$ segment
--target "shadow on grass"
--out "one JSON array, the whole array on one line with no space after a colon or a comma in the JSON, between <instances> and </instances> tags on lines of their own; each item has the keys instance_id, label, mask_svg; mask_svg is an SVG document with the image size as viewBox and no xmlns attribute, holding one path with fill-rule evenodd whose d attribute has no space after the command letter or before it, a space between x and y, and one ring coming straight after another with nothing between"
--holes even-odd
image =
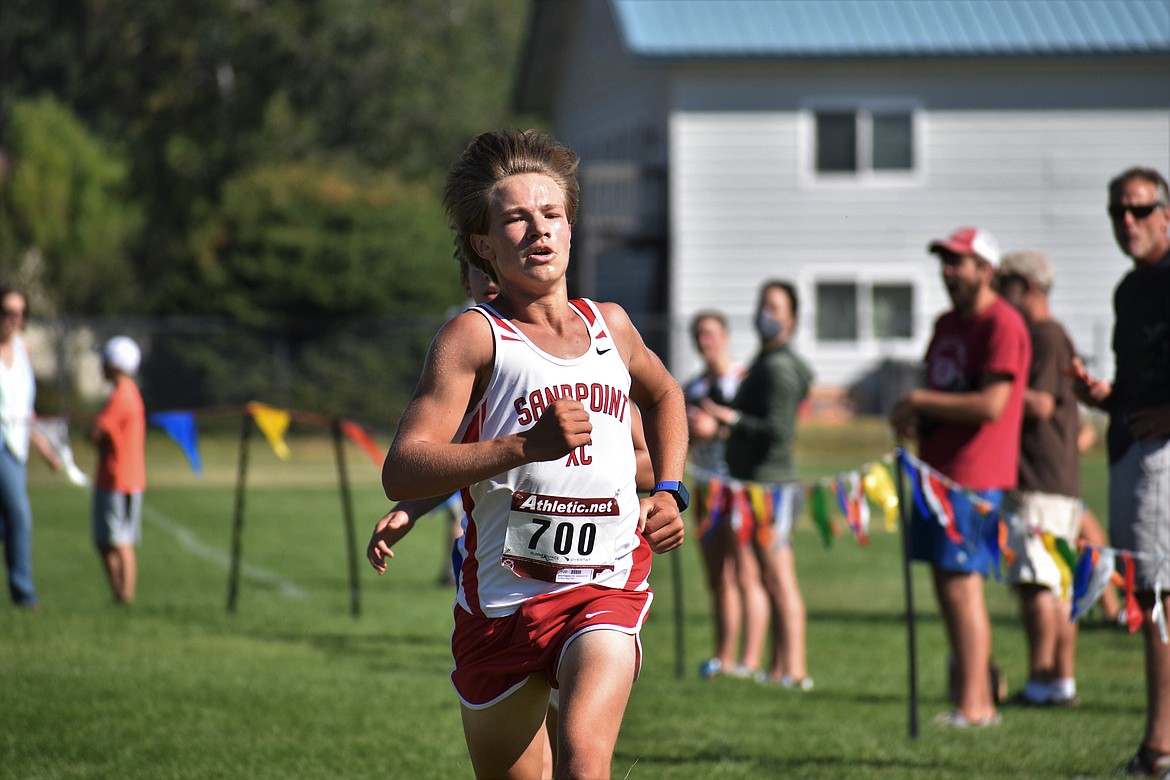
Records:
<instances>
[{"instance_id":1,"label":"shadow on grass","mask_svg":"<svg viewBox=\"0 0 1170 780\"><path fill-rule=\"evenodd\" d=\"M945 761L933 760L860 758L855 755L810 755L786 757L760 755L741 751L708 749L684 755L676 754L671 755L642 752L636 757L620 754L615 755L615 763L620 766L628 764L631 777L655 777L654 767L666 768L683 766L696 769L708 765L714 775L716 767L737 765L762 777L796 777L835 776L845 771L858 776L867 774L904 777L916 772L929 776L963 768Z\"/></svg>"},{"instance_id":2,"label":"shadow on grass","mask_svg":"<svg viewBox=\"0 0 1170 780\"><path fill-rule=\"evenodd\" d=\"M433 673L437 668L449 673L452 663L449 643L446 636L429 633L390 633L368 634L320 633L298 634L252 631L245 634L259 640L307 646L332 658L363 665L375 672L400 672L416 670Z\"/></svg>"}]
</instances>

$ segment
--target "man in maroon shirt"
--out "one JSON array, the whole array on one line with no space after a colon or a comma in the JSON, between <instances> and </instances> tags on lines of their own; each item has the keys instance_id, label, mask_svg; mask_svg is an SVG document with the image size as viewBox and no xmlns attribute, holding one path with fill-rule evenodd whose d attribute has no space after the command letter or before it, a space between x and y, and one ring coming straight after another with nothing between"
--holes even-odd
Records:
<instances>
[{"instance_id":1,"label":"man in maroon shirt","mask_svg":"<svg viewBox=\"0 0 1170 780\"><path fill-rule=\"evenodd\" d=\"M1000 255L997 242L988 232L973 228L961 228L946 239L932 242L927 249L940 258L943 282L954 307L938 318L926 357L926 385L899 397L891 414L891 423L899 438L919 438L919 457L932 468L979 495L983 502L998 508L1002 493L1016 486L1024 394L1031 360L1030 342L1022 316L994 292L993 282ZM980 512L967 493L954 493L952 500L955 527L963 541L955 542L936 518L914 515L910 525L912 558L929 562L957 671L956 709L935 719L940 726L993 726L1000 721L988 672L991 658L991 629L983 592L983 579L989 570L997 532L997 514Z\"/></svg>"}]
</instances>

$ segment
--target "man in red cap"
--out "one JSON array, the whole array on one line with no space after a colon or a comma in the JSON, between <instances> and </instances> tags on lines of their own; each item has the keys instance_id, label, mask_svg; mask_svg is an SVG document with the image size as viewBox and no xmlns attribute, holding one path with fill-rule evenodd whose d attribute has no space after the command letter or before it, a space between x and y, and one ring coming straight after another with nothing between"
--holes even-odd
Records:
<instances>
[{"instance_id":1,"label":"man in red cap","mask_svg":"<svg viewBox=\"0 0 1170 780\"><path fill-rule=\"evenodd\" d=\"M918 438L920 459L967 490L951 492L953 528L944 528L939 518L923 517L916 510L910 525L912 558L931 563L935 590L945 622L957 674L954 710L935 719L940 726L991 726L1000 722L990 678L991 630L983 593L983 581L992 563L991 551L997 548L998 514L985 511L987 506L998 508L1003 492L1016 487L1023 405L1031 358L1031 345L1023 317L992 289L1000 254L994 236L976 228L961 228L946 239L932 242L927 249L941 260L942 279L954 307L938 318L926 356L926 385L901 396L895 404L890 420L899 438Z\"/></svg>"}]
</instances>

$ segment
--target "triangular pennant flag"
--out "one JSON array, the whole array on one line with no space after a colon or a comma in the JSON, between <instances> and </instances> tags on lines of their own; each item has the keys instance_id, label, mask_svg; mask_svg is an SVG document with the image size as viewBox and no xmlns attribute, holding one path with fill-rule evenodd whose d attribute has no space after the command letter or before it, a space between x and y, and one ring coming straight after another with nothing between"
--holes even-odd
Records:
<instances>
[{"instance_id":1,"label":"triangular pennant flag","mask_svg":"<svg viewBox=\"0 0 1170 780\"><path fill-rule=\"evenodd\" d=\"M942 526L948 538L952 542L956 544L962 544L964 540L957 527L952 503L949 490L937 472L922 463L920 470L923 498L930 508L931 513Z\"/></svg>"},{"instance_id":2,"label":"triangular pennant flag","mask_svg":"<svg viewBox=\"0 0 1170 780\"><path fill-rule=\"evenodd\" d=\"M1170 643L1170 639L1167 632L1166 617L1162 593L1162 586L1160 581L1156 581L1154 591L1154 604L1151 614L1151 620L1157 626L1162 644L1166 644Z\"/></svg>"},{"instance_id":3,"label":"triangular pennant flag","mask_svg":"<svg viewBox=\"0 0 1170 780\"><path fill-rule=\"evenodd\" d=\"M1128 629L1131 634L1136 633L1140 628L1143 622L1143 617L1141 609L1135 595L1135 562L1129 552L1124 551L1120 553L1124 569L1125 617Z\"/></svg>"},{"instance_id":4,"label":"triangular pennant flag","mask_svg":"<svg viewBox=\"0 0 1170 780\"><path fill-rule=\"evenodd\" d=\"M377 467L381 468L386 454L380 450L363 427L353 421L343 420L339 423L341 431L367 454Z\"/></svg>"},{"instance_id":5,"label":"triangular pennant flag","mask_svg":"<svg viewBox=\"0 0 1170 780\"><path fill-rule=\"evenodd\" d=\"M837 505L843 517L849 522L849 512L847 488L843 480L835 476L828 479L828 483L837 501Z\"/></svg>"},{"instance_id":6,"label":"triangular pennant flag","mask_svg":"<svg viewBox=\"0 0 1170 780\"><path fill-rule=\"evenodd\" d=\"M810 512L814 523L821 535L824 547L831 547L834 534L830 515L828 489L823 483L818 483L811 488L810 497Z\"/></svg>"},{"instance_id":7,"label":"triangular pennant flag","mask_svg":"<svg viewBox=\"0 0 1170 780\"><path fill-rule=\"evenodd\" d=\"M1073 572L1073 590L1070 620L1076 623L1079 617L1085 611L1080 607L1087 594L1092 575L1093 565L1098 556L1097 549L1085 546Z\"/></svg>"},{"instance_id":8,"label":"triangular pennant flag","mask_svg":"<svg viewBox=\"0 0 1170 780\"><path fill-rule=\"evenodd\" d=\"M741 486L733 492L735 505L738 511L740 520L739 526L735 529L738 543L743 544L751 539L755 531L756 518L752 506L747 487Z\"/></svg>"},{"instance_id":9,"label":"triangular pennant flag","mask_svg":"<svg viewBox=\"0 0 1170 780\"><path fill-rule=\"evenodd\" d=\"M714 531L720 521L720 517L725 504L724 487L720 480L713 478L706 484L705 507L705 515L700 523L699 529L700 538L706 540Z\"/></svg>"},{"instance_id":10,"label":"triangular pennant flag","mask_svg":"<svg viewBox=\"0 0 1170 780\"><path fill-rule=\"evenodd\" d=\"M910 483L912 497L919 515L924 518L931 516L931 511L925 500L918 467L913 464L907 451L899 449L898 454L898 462L903 472L907 477Z\"/></svg>"},{"instance_id":11,"label":"triangular pennant flag","mask_svg":"<svg viewBox=\"0 0 1170 780\"><path fill-rule=\"evenodd\" d=\"M287 460L290 455L289 449L283 438L292 417L288 411L272 407L256 402L251 402L246 407L247 411L252 415L257 425L263 433L278 457L283 460Z\"/></svg>"},{"instance_id":12,"label":"triangular pennant flag","mask_svg":"<svg viewBox=\"0 0 1170 780\"><path fill-rule=\"evenodd\" d=\"M1059 597L1062 601L1068 598L1072 577L1069 565L1059 550L1057 545L1058 539L1051 532L1042 532L1040 536L1045 548L1048 552L1058 570L1060 578L1060 590Z\"/></svg>"},{"instance_id":13,"label":"triangular pennant flag","mask_svg":"<svg viewBox=\"0 0 1170 780\"><path fill-rule=\"evenodd\" d=\"M47 442L60 462L67 477L74 485L85 487L89 485L89 479L75 463L69 438L68 423L64 417L37 417L32 420L32 427L37 430Z\"/></svg>"},{"instance_id":14,"label":"triangular pennant flag","mask_svg":"<svg viewBox=\"0 0 1170 780\"><path fill-rule=\"evenodd\" d=\"M773 514L774 500L772 496L776 488L753 484L751 494L756 520L755 538L759 549L770 550L774 542L773 527Z\"/></svg>"},{"instance_id":15,"label":"triangular pennant flag","mask_svg":"<svg viewBox=\"0 0 1170 780\"><path fill-rule=\"evenodd\" d=\"M987 553L990 563L990 568L997 582L1002 580L1002 567L1003 557L999 540L1007 524L1007 520L993 512L984 516L982 522L994 522L996 526L996 534L992 535L983 534L980 530L977 537ZM972 492L968 497L977 497Z\"/></svg>"},{"instance_id":16,"label":"triangular pennant flag","mask_svg":"<svg viewBox=\"0 0 1170 780\"><path fill-rule=\"evenodd\" d=\"M170 412L156 412L148 415L148 421L160 428L177 444L183 452L195 474L202 478L203 473L198 444L198 438L194 414L189 411L174 411Z\"/></svg>"},{"instance_id":17,"label":"triangular pennant flag","mask_svg":"<svg viewBox=\"0 0 1170 780\"><path fill-rule=\"evenodd\" d=\"M1016 559L1016 554L1011 548L1009 543L1010 529L1009 523L1006 518L998 525L997 532L997 538L998 548L1003 559L1009 567L1013 565Z\"/></svg>"},{"instance_id":18,"label":"triangular pennant flag","mask_svg":"<svg viewBox=\"0 0 1170 780\"><path fill-rule=\"evenodd\" d=\"M790 537L795 513L793 505L796 498L798 487L794 485L782 485L776 487L773 493L774 538L777 543L785 543Z\"/></svg>"},{"instance_id":19,"label":"triangular pennant flag","mask_svg":"<svg viewBox=\"0 0 1170 780\"><path fill-rule=\"evenodd\" d=\"M846 479L848 486L850 512L853 520L852 524L859 543L863 546L867 546L869 541L868 532L870 520L869 507L865 499L862 484L862 476L860 472L851 472Z\"/></svg>"},{"instance_id":20,"label":"triangular pennant flag","mask_svg":"<svg viewBox=\"0 0 1170 780\"><path fill-rule=\"evenodd\" d=\"M898 513L899 508L896 488L887 469L879 463L872 463L866 470L862 480L863 488L868 499L884 511L885 528L886 532L893 532L897 530Z\"/></svg>"}]
</instances>

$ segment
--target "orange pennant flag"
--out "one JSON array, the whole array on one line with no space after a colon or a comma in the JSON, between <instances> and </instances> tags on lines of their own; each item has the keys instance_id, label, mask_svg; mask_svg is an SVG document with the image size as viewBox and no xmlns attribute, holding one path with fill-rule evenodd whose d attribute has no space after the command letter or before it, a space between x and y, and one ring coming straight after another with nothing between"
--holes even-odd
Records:
<instances>
[{"instance_id":1,"label":"orange pennant flag","mask_svg":"<svg viewBox=\"0 0 1170 780\"><path fill-rule=\"evenodd\" d=\"M341 431L366 453L379 469L383 464L385 453L380 450L364 428L355 422L344 420L340 422Z\"/></svg>"}]
</instances>

